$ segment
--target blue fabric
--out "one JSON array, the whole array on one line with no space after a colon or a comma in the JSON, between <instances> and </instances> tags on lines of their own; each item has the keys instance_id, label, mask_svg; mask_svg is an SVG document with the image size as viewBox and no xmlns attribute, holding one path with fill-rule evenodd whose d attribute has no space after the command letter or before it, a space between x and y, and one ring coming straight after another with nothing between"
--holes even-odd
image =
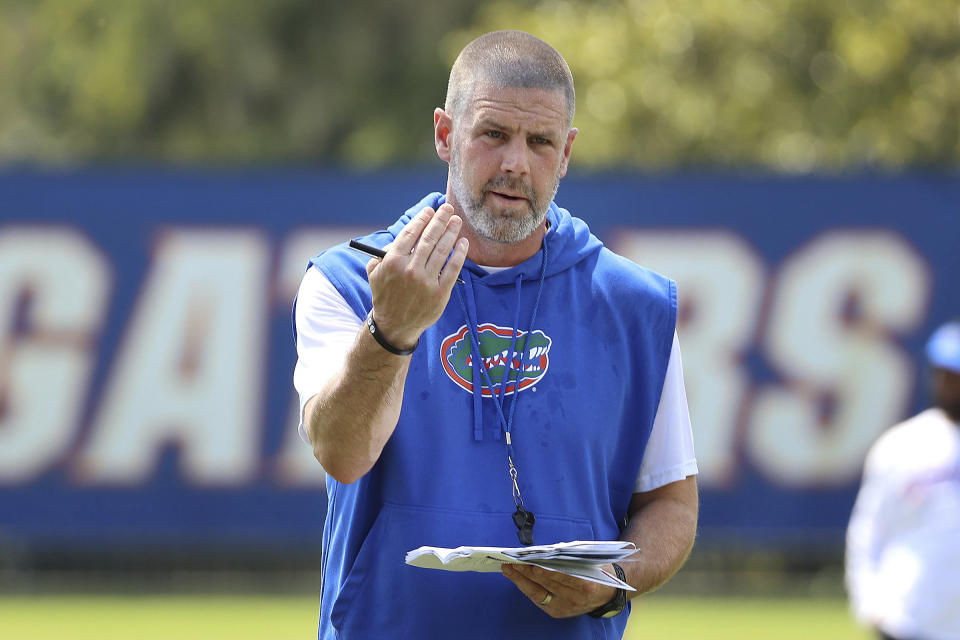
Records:
<instances>
[{"instance_id":1,"label":"blue fabric","mask_svg":"<svg viewBox=\"0 0 960 640\"><path fill-rule=\"evenodd\" d=\"M928 359L932 366L949 370L960 373L960 320L946 324L938 328L927 342L925 349Z\"/></svg>"},{"instance_id":2,"label":"blue fabric","mask_svg":"<svg viewBox=\"0 0 960 640\"><path fill-rule=\"evenodd\" d=\"M482 354L475 358L461 304L451 302L437 323L423 334L412 358L399 423L373 470L349 486L328 477L328 512L325 526L319 638L620 638L628 615L602 620L587 616L558 620L548 617L499 574L454 573L405 566L405 552L420 546L519 546L511 515L514 507L500 419L491 398L483 397L475 416L474 391L489 396L488 384L478 390L474 364L482 357L496 383L501 382L515 318L530 319L536 302L542 263L540 252L518 266L491 275L467 261L463 295L475 301ZM585 223L551 204L547 237L549 256L533 332L516 339L527 367L508 381L504 398L514 416L511 436L525 507L536 514L535 543L619 538L660 397L676 321L675 283L610 252L590 233ZM310 264L323 272L361 319L371 308L371 297L364 267L367 258L340 245L315 257ZM439 207L443 196L433 193L405 213L393 226L362 240L383 248L423 206Z\"/></svg>"},{"instance_id":3,"label":"blue fabric","mask_svg":"<svg viewBox=\"0 0 960 640\"><path fill-rule=\"evenodd\" d=\"M489 372L481 363L481 358L472 358L472 382L483 381L488 388L496 390L491 395L503 431L509 435L517 402L512 402L508 419L504 411L505 397L511 375L511 370L515 365L518 371L522 371L527 361L528 349L517 351L516 346L521 330L514 330L511 334L505 373L506 381L501 380L499 384L492 382ZM471 352L479 352L478 325L476 303L472 283L472 277L468 271L464 278L464 288L454 290L464 314L471 343ZM548 261L548 248L544 244L541 248L542 256L542 264L530 320L527 324L528 333L533 332ZM474 433L476 439L482 440L482 405L481 394L473 394L474 402ZM513 327L520 327L520 311L522 299L522 278L519 274L516 279L517 300ZM512 447L508 442L507 447L508 455L512 455Z\"/></svg>"}]
</instances>

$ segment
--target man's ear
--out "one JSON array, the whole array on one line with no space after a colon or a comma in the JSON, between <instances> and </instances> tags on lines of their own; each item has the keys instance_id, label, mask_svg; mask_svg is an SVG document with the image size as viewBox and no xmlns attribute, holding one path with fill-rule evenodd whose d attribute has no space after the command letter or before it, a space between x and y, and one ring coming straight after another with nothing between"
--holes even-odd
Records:
<instances>
[{"instance_id":1,"label":"man's ear","mask_svg":"<svg viewBox=\"0 0 960 640\"><path fill-rule=\"evenodd\" d=\"M567 135L563 151L563 157L559 175L561 178L566 175L569 161L572 150L572 146L575 138L578 133L578 128L572 128Z\"/></svg>"},{"instance_id":2,"label":"man's ear","mask_svg":"<svg viewBox=\"0 0 960 640\"><path fill-rule=\"evenodd\" d=\"M438 107L434 112L435 145L438 156L444 161L449 163L451 155L450 150L450 137L452 130L452 119L443 109Z\"/></svg>"}]
</instances>

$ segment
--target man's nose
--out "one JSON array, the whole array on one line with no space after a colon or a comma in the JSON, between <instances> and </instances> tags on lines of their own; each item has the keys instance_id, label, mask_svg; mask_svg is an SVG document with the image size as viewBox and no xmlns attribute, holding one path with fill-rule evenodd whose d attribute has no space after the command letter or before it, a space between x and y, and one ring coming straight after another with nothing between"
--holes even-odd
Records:
<instances>
[{"instance_id":1,"label":"man's nose","mask_svg":"<svg viewBox=\"0 0 960 640\"><path fill-rule=\"evenodd\" d=\"M529 150L524 140L519 136L515 136L505 145L501 165L501 170L506 173L521 175L526 175L529 171Z\"/></svg>"}]
</instances>

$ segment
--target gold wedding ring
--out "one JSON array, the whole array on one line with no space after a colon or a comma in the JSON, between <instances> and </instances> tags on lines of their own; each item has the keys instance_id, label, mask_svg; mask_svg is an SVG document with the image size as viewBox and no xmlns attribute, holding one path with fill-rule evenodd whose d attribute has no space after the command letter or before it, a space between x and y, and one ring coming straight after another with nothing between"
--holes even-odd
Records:
<instances>
[{"instance_id":1,"label":"gold wedding ring","mask_svg":"<svg viewBox=\"0 0 960 640\"><path fill-rule=\"evenodd\" d=\"M549 605L553 598L553 594L551 592L547 591L546 595L540 603L540 606L545 606Z\"/></svg>"}]
</instances>

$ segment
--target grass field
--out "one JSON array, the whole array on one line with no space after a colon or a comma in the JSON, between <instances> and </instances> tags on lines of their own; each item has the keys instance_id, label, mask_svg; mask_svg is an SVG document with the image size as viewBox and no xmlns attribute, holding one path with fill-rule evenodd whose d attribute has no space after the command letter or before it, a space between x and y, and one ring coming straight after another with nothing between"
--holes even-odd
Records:
<instances>
[{"instance_id":1,"label":"grass field","mask_svg":"<svg viewBox=\"0 0 960 640\"><path fill-rule=\"evenodd\" d=\"M290 640L315 638L316 599L312 597L285 596L12 596L0 597L0 638L22 640L104 640L125 639L150 640L196 639L211 640ZM746 599L723 598L709 599L652 595L640 601L629 621L626 639L631 640L795 640L814 638L820 640L867 639L871 636L853 626L843 600L750 598Z\"/></svg>"}]
</instances>

